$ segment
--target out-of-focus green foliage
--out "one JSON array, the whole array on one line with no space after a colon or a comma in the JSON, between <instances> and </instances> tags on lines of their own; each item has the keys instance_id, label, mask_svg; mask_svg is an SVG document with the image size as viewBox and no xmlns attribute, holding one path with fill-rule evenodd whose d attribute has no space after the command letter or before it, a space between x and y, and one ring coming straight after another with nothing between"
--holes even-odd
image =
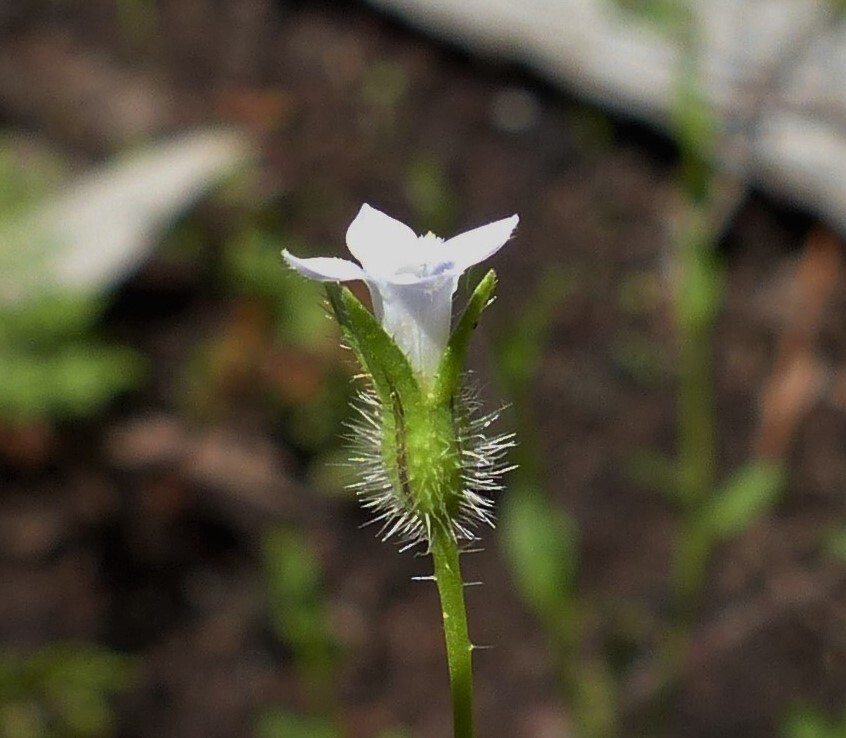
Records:
<instances>
[{"instance_id":1,"label":"out-of-focus green foliage","mask_svg":"<svg viewBox=\"0 0 846 738\"><path fill-rule=\"evenodd\" d=\"M29 206L49 193L62 182L66 175L66 167L57 157L42 149L33 146L25 150L17 139L9 135L0 134L0 217L7 216Z\"/></svg>"},{"instance_id":2,"label":"out-of-focus green foliage","mask_svg":"<svg viewBox=\"0 0 846 738\"><path fill-rule=\"evenodd\" d=\"M270 311L277 337L283 341L322 353L336 342L336 330L331 321L327 319L322 286L317 282L303 279L282 264L280 240L278 236L258 228L249 228L226 247L225 258L226 280L237 294L257 296L263 300ZM302 253L308 250L295 245L285 244L293 253Z\"/></svg>"},{"instance_id":3,"label":"out-of-focus green foliage","mask_svg":"<svg viewBox=\"0 0 846 738\"><path fill-rule=\"evenodd\" d=\"M571 287L571 279L559 270L549 269L536 287L530 302L525 305L510 330L501 334L496 341L496 368L498 379L510 397L520 404L514 408L519 412L529 411L522 401L526 399L537 374L551 328L555 309L563 302Z\"/></svg>"},{"instance_id":4,"label":"out-of-focus green foliage","mask_svg":"<svg viewBox=\"0 0 846 738\"><path fill-rule=\"evenodd\" d=\"M569 283L560 273L550 272L538 286L533 298L507 332L500 335L495 344L496 359L495 365L499 382L514 405L519 444L511 456L517 465L502 504L500 527L504 546L518 589L526 602L547 626L557 631L572 618L572 589L577 563L577 530L570 517L550 503L543 492L541 462L542 453L530 405L530 389L537 375L556 307L563 301Z\"/></svg>"},{"instance_id":5,"label":"out-of-focus green foliage","mask_svg":"<svg viewBox=\"0 0 846 738\"><path fill-rule=\"evenodd\" d=\"M115 395L134 386L143 374L141 362L135 353L127 349L86 344L80 342L59 347L43 354L10 350L6 347L0 348L0 363L4 378L0 386L0 418L11 422L25 422L46 418L58 419L90 415L104 405Z\"/></svg>"},{"instance_id":6,"label":"out-of-focus green foliage","mask_svg":"<svg viewBox=\"0 0 846 738\"><path fill-rule=\"evenodd\" d=\"M785 722L782 733L785 738L846 738L846 718L838 721L830 719L817 710L810 708L796 709L790 714Z\"/></svg>"},{"instance_id":7,"label":"out-of-focus green foliage","mask_svg":"<svg viewBox=\"0 0 846 738\"><path fill-rule=\"evenodd\" d=\"M0 655L0 738L103 738L111 734L114 724L112 697L130 686L135 668L131 658L93 646L81 644L52 644L28 655L7 653Z\"/></svg>"},{"instance_id":8,"label":"out-of-focus green foliage","mask_svg":"<svg viewBox=\"0 0 846 738\"><path fill-rule=\"evenodd\" d=\"M24 305L12 305L2 310L3 319L0 323L0 345L15 345L35 349L48 349L64 341L84 338L87 332L96 321L103 308L103 301L95 297L83 297L64 295L50 295L27 301Z\"/></svg>"},{"instance_id":9,"label":"out-of-focus green foliage","mask_svg":"<svg viewBox=\"0 0 846 738\"><path fill-rule=\"evenodd\" d=\"M546 496L543 486L542 451L531 406L531 388L537 377L555 311L567 294L570 280L559 272L551 271L539 283L532 298L507 331L499 336L495 344L497 377L513 405L513 415L517 420L518 445L511 456L516 465L502 500L499 526L504 553L510 565L517 590L525 603L545 627L572 713L577 735L589 738L608 738L615 735L616 711L614 703L616 686L607 666L596 659L581 659L578 652L588 603L581 600L576 588L579 562L579 533L575 520Z\"/></svg>"},{"instance_id":10,"label":"out-of-focus green foliage","mask_svg":"<svg viewBox=\"0 0 846 738\"><path fill-rule=\"evenodd\" d=\"M827 535L824 541L824 548L829 554L846 562L846 527L839 527Z\"/></svg>"},{"instance_id":11,"label":"out-of-focus green foliage","mask_svg":"<svg viewBox=\"0 0 846 738\"><path fill-rule=\"evenodd\" d=\"M700 510L701 522L715 539L724 539L740 534L769 510L784 488L785 480L785 472L781 465L765 462L751 462L736 470L729 479Z\"/></svg>"},{"instance_id":12,"label":"out-of-focus green foliage","mask_svg":"<svg viewBox=\"0 0 846 738\"><path fill-rule=\"evenodd\" d=\"M333 721L324 717L313 717L301 715L280 710L272 710L264 714L258 722L257 731L258 738L342 738L342 734Z\"/></svg>"},{"instance_id":13,"label":"out-of-focus green foliage","mask_svg":"<svg viewBox=\"0 0 846 738\"><path fill-rule=\"evenodd\" d=\"M323 717L313 717L300 715L280 710L271 710L262 716L257 727L257 738L343 738L344 734L331 720ZM411 738L411 734L401 729L392 729L379 734L378 738Z\"/></svg>"},{"instance_id":14,"label":"out-of-focus green foliage","mask_svg":"<svg viewBox=\"0 0 846 738\"><path fill-rule=\"evenodd\" d=\"M368 114L373 129L390 136L399 124L399 114L409 90L410 86L409 76L402 66L390 61L378 61L369 65L363 72L359 93L362 106Z\"/></svg>"},{"instance_id":15,"label":"out-of-focus green foliage","mask_svg":"<svg viewBox=\"0 0 846 738\"><path fill-rule=\"evenodd\" d=\"M153 38L158 25L158 13L156 3L152 0L115 0L118 17L119 25L124 36L132 44L140 47L142 44L149 43Z\"/></svg>"},{"instance_id":16,"label":"out-of-focus green foliage","mask_svg":"<svg viewBox=\"0 0 846 738\"><path fill-rule=\"evenodd\" d=\"M693 208L687 221L682 227L675 243L680 270L677 287L674 296L674 309L681 341L698 341L702 332L710 330L719 313L725 288L725 277L722 268L715 255L714 233L709 232L706 215Z\"/></svg>"},{"instance_id":17,"label":"out-of-focus green foliage","mask_svg":"<svg viewBox=\"0 0 846 738\"><path fill-rule=\"evenodd\" d=\"M293 652L298 673L308 691L313 713L306 716L279 708L266 711L260 718L257 727L258 738L344 738L337 712L336 678L340 648L330 629L323 593L322 573L308 537L297 531L280 527L270 532L263 541L264 564L270 618L276 637ZM409 738L408 734L399 728L379 734L379 738Z\"/></svg>"},{"instance_id":18,"label":"out-of-focus green foliage","mask_svg":"<svg viewBox=\"0 0 846 738\"><path fill-rule=\"evenodd\" d=\"M628 12L634 17L653 23L663 28L673 30L677 25L684 0L610 0L613 4Z\"/></svg>"},{"instance_id":19,"label":"out-of-focus green foliage","mask_svg":"<svg viewBox=\"0 0 846 738\"><path fill-rule=\"evenodd\" d=\"M338 646L329 629L322 591L322 573L307 536L289 529L278 528L267 535L263 543L264 563L271 622L276 636L293 650L299 672L313 691L318 703L331 703L332 686L338 655Z\"/></svg>"},{"instance_id":20,"label":"out-of-focus green foliage","mask_svg":"<svg viewBox=\"0 0 846 738\"><path fill-rule=\"evenodd\" d=\"M425 223L435 234L447 238L454 224L456 199L447 173L443 163L432 154L418 152L411 160L406 170L405 179L405 189L407 197L413 209L416 222Z\"/></svg>"},{"instance_id":21,"label":"out-of-focus green foliage","mask_svg":"<svg viewBox=\"0 0 846 738\"><path fill-rule=\"evenodd\" d=\"M337 329L328 317L324 290L320 284L301 278L282 264L280 237L252 223L226 245L222 266L224 286L234 295L233 315L242 315L240 322L233 320L233 329L219 332L201 345L187 371L184 396L192 412L206 415L219 413L220 407L208 408L209 403L226 404L225 385L234 381L248 384L253 394L260 393L284 430L286 441L315 458L337 446L341 424L349 413L350 373L339 365L337 353L339 340ZM307 246L285 242L296 253L309 253Z\"/></svg>"},{"instance_id":22,"label":"out-of-focus green foliage","mask_svg":"<svg viewBox=\"0 0 846 738\"><path fill-rule=\"evenodd\" d=\"M143 363L136 353L126 348L105 344L92 336L102 309L102 301L98 298L63 295L44 297L0 308L0 364L4 378L0 385L0 421L23 422L46 418L58 419L88 415L99 409L115 395L136 385L144 373Z\"/></svg>"},{"instance_id":23,"label":"out-of-focus green foliage","mask_svg":"<svg viewBox=\"0 0 846 738\"><path fill-rule=\"evenodd\" d=\"M502 514L501 526L504 549L515 576L515 582L523 599L548 627L558 629L562 619L569 619L574 581L578 565L578 538L575 523L570 517L553 507L542 495L541 490L528 490L518 483L510 485Z\"/></svg>"},{"instance_id":24,"label":"out-of-focus green foliage","mask_svg":"<svg viewBox=\"0 0 846 738\"><path fill-rule=\"evenodd\" d=\"M127 348L109 343L98 336L98 324L107 305L103 293L150 251L162 229L220 176L246 158L231 140L200 133L145 153L106 165L61 190L65 166L43 146L22 137L0 137L0 371L0 423L24 423L90 415L98 411L117 394L137 386L144 374L143 359ZM103 239L103 261L89 258L92 249L101 247L88 243L95 233ZM152 178L156 183L166 181L171 189L156 190L159 199L146 196L151 190L144 184ZM125 0L140 7L143 0Z\"/></svg>"}]
</instances>

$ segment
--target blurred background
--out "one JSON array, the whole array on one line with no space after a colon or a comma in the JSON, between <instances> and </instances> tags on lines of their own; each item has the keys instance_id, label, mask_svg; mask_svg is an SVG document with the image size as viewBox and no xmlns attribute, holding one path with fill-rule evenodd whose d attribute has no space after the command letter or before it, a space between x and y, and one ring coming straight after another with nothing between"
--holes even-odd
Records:
<instances>
[{"instance_id":1,"label":"blurred background","mask_svg":"<svg viewBox=\"0 0 846 738\"><path fill-rule=\"evenodd\" d=\"M345 229L363 202L443 237L519 212L519 233L492 262L500 277L499 294L473 339L472 370L486 405L505 408L499 429L519 432L495 530L483 533L482 550L464 556L470 619L476 654L478 733L485 738L541 738L638 736L831 738L844 735L846 686L846 282L842 273L840 117L846 94L821 87L825 111L790 98L794 127L773 123L792 61L813 49L818 69L836 71L845 45L818 39L843 27L838 3L793 3L795 16L763 24L767 3L744 3L754 44L738 42L723 57L722 32L679 0L498 2L488 16L475 3L323 2L316 0L0 0L0 738L442 738L450 734L449 694L439 609L428 558L378 541L351 493L342 439L357 370L326 313L322 290L284 269L278 252L343 256ZM458 290L464 301L479 272ZM583 23L585 49L573 44Z\"/></svg>"}]
</instances>

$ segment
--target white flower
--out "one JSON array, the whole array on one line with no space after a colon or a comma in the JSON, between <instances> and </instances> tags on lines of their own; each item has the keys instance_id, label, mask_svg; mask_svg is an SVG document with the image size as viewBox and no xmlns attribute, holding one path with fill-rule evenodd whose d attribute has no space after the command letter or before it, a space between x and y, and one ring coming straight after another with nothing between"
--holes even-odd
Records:
<instances>
[{"instance_id":1,"label":"white flower","mask_svg":"<svg viewBox=\"0 0 846 738\"><path fill-rule=\"evenodd\" d=\"M434 377L449 337L453 296L462 273L497 252L511 236L519 220L517 215L468 231L445 241L432 234L418 236L405 224L365 204L347 230L346 241L349 251L360 263L338 258L297 258L284 249L283 256L288 264L304 276L321 281L338 281L363 280L368 286L377 318L407 356L413 368L426 378Z\"/></svg>"}]
</instances>

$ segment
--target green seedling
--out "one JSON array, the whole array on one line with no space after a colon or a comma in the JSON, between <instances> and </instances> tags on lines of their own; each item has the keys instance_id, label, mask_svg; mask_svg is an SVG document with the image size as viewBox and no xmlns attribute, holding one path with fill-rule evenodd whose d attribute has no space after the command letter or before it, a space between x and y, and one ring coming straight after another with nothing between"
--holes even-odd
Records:
<instances>
[{"instance_id":1,"label":"green seedling","mask_svg":"<svg viewBox=\"0 0 846 738\"><path fill-rule=\"evenodd\" d=\"M638 452L628 466L634 480L659 489L679 512L680 521L672 553L670 583L674 619L655 659L659 672L655 697L662 700L674 691L687 651L690 636L716 546L740 536L771 510L784 490L785 472L779 463L751 460L720 481L717 466L717 435L714 388L714 327L723 303L725 280L716 252L725 201L714 163L719 140L719 126L700 82L699 40L690 2L676 2L668 20L678 47L688 50L681 59L672 114L673 129L679 146L678 190L680 209L672 244L675 261L672 307L676 330L678 365L678 458L670 460L651 452Z\"/></svg>"},{"instance_id":2,"label":"green seedling","mask_svg":"<svg viewBox=\"0 0 846 738\"><path fill-rule=\"evenodd\" d=\"M614 734L613 688L606 669L602 664L580 658L578 651L585 617L584 603L580 601L577 586L579 562L579 537L575 520L550 501L543 490L542 449L531 407L531 389L537 377L556 309L563 303L571 283L562 273L552 271L537 286L531 303L519 313L520 317L495 343L495 366L499 383L511 400L521 442L511 456L517 465L510 475L509 493L502 501L500 517L502 549L509 563L517 590L524 602L543 626L549 638L565 694L573 709L575 726L580 736L610 736Z\"/></svg>"},{"instance_id":3,"label":"green seedling","mask_svg":"<svg viewBox=\"0 0 846 738\"><path fill-rule=\"evenodd\" d=\"M320 564L307 537L292 529L280 527L267 534L263 544L264 564L270 620L276 637L292 651L296 668L310 701L310 715L299 714L277 708L266 711L259 720L256 733L262 738L344 738L336 688L341 649L331 630L323 593L323 579ZM403 731L394 730L379 734L379 738L408 738Z\"/></svg>"},{"instance_id":4,"label":"green seedling","mask_svg":"<svg viewBox=\"0 0 846 738\"><path fill-rule=\"evenodd\" d=\"M271 623L276 637L291 649L296 667L318 713L333 715L336 701L333 687L339 655L339 647L330 631L322 590L323 585L321 568L306 537L290 529L279 528L266 535L263 546L264 564Z\"/></svg>"}]
</instances>

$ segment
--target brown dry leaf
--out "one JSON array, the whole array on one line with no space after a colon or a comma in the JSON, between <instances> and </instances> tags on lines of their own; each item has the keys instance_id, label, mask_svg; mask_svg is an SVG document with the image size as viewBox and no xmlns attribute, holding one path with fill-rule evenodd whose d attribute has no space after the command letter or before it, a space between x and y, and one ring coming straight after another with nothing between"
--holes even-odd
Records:
<instances>
[{"instance_id":1,"label":"brown dry leaf","mask_svg":"<svg viewBox=\"0 0 846 738\"><path fill-rule=\"evenodd\" d=\"M799 424L820 396L825 386L828 373L825 366L816 354L815 346L828 304L840 276L842 261L842 248L838 237L830 230L818 226L809 236L796 269L792 293L792 303L787 322L779 341L773 371L760 396L758 430L753 445L753 457L778 460L786 456Z\"/></svg>"}]
</instances>

